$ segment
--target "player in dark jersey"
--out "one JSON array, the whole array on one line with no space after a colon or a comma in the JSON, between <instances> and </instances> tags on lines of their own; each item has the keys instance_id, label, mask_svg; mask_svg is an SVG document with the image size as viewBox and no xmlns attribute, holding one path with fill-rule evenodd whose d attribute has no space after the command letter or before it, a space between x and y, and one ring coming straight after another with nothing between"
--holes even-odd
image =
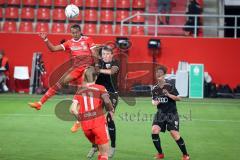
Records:
<instances>
[{"instance_id":1,"label":"player in dark jersey","mask_svg":"<svg viewBox=\"0 0 240 160\"><path fill-rule=\"evenodd\" d=\"M114 109L115 110L117 106L118 102L117 84L117 80L119 69L119 63L117 60L113 59L113 50L109 47L105 46L107 47L103 47L100 54L102 58L103 59L99 60L99 69L100 67L98 78L96 82L96 84L99 84L104 86L107 90L110 96L110 99L113 105ZM109 151L109 156L111 159L114 155L116 146L116 128L115 123L112 116L109 114L107 114L107 123L110 137L111 143L111 147ZM93 145L92 149L89 151L88 156L90 158L93 156L96 150L95 146Z\"/></svg>"},{"instance_id":2,"label":"player in dark jersey","mask_svg":"<svg viewBox=\"0 0 240 160\"><path fill-rule=\"evenodd\" d=\"M165 132L167 128L171 135L178 145L183 154L182 159L183 160L190 160L184 141L180 135L179 130L179 119L178 112L176 106L176 101L180 101L180 97L178 96L178 92L173 83L172 85L173 89L169 91L163 89L164 94L160 94L159 90L161 90L163 85L167 83L171 83L171 82L164 79L167 70L165 66L160 66L156 68L156 73L155 73L157 81L157 85L153 86L152 93L152 104L157 107L157 111L154 117L154 119L152 125L152 140L154 144L154 145L158 152L155 156L156 159L163 159L164 155L162 150L161 145L159 134L161 132Z\"/></svg>"}]
</instances>

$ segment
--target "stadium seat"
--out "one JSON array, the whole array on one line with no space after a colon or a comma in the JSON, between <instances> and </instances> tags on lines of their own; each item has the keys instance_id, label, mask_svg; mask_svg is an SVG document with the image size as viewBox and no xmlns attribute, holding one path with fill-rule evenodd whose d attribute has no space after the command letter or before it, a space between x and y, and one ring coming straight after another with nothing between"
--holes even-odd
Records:
<instances>
[{"instance_id":1,"label":"stadium seat","mask_svg":"<svg viewBox=\"0 0 240 160\"><path fill-rule=\"evenodd\" d=\"M125 10L117 10L116 13L116 22L118 23L122 22L120 21L130 16L130 12Z\"/></svg>"},{"instance_id":2,"label":"stadium seat","mask_svg":"<svg viewBox=\"0 0 240 160\"><path fill-rule=\"evenodd\" d=\"M0 9L0 20L4 19L3 18L3 11L4 10Z\"/></svg>"},{"instance_id":3,"label":"stadium seat","mask_svg":"<svg viewBox=\"0 0 240 160\"><path fill-rule=\"evenodd\" d=\"M9 7L5 9L5 16L6 20L18 20L19 15L18 8L13 7Z\"/></svg>"},{"instance_id":4,"label":"stadium seat","mask_svg":"<svg viewBox=\"0 0 240 160\"><path fill-rule=\"evenodd\" d=\"M146 4L145 5L145 0L133 0L132 5L133 10L145 10Z\"/></svg>"},{"instance_id":5,"label":"stadium seat","mask_svg":"<svg viewBox=\"0 0 240 160\"><path fill-rule=\"evenodd\" d=\"M110 35L108 34L113 34L113 29L112 24L100 24L100 30L99 34L107 34Z\"/></svg>"},{"instance_id":6,"label":"stadium seat","mask_svg":"<svg viewBox=\"0 0 240 160\"><path fill-rule=\"evenodd\" d=\"M21 3L20 0L7 0L6 2L7 6L20 7Z\"/></svg>"},{"instance_id":7,"label":"stadium seat","mask_svg":"<svg viewBox=\"0 0 240 160\"><path fill-rule=\"evenodd\" d=\"M37 0L22 0L22 3L23 7L30 7L34 8L38 5L35 4L37 4Z\"/></svg>"},{"instance_id":8,"label":"stadium seat","mask_svg":"<svg viewBox=\"0 0 240 160\"><path fill-rule=\"evenodd\" d=\"M114 11L112 10L101 10L101 17L100 21L103 22L109 22L113 23L114 19Z\"/></svg>"},{"instance_id":9,"label":"stadium seat","mask_svg":"<svg viewBox=\"0 0 240 160\"><path fill-rule=\"evenodd\" d=\"M116 4L116 8L119 9L124 9L129 10L130 8L130 0L117 0Z\"/></svg>"},{"instance_id":10,"label":"stadium seat","mask_svg":"<svg viewBox=\"0 0 240 160\"><path fill-rule=\"evenodd\" d=\"M142 26L132 26L131 29L131 34L134 35L145 35L144 27Z\"/></svg>"},{"instance_id":11,"label":"stadium seat","mask_svg":"<svg viewBox=\"0 0 240 160\"><path fill-rule=\"evenodd\" d=\"M115 32L113 32L117 35L120 35L121 33L121 26L120 25L116 25L115 28ZM129 33L128 26L123 26L123 35L128 35Z\"/></svg>"},{"instance_id":12,"label":"stadium seat","mask_svg":"<svg viewBox=\"0 0 240 160\"><path fill-rule=\"evenodd\" d=\"M54 21L58 21L65 22L66 21L65 10L61 8L56 8L53 10L53 14L52 19Z\"/></svg>"},{"instance_id":13,"label":"stadium seat","mask_svg":"<svg viewBox=\"0 0 240 160\"><path fill-rule=\"evenodd\" d=\"M21 22L19 28L19 32L33 32L34 31L33 28L33 23L31 22L29 22L25 21L27 22Z\"/></svg>"},{"instance_id":14,"label":"stadium seat","mask_svg":"<svg viewBox=\"0 0 240 160\"><path fill-rule=\"evenodd\" d=\"M70 4L73 4L77 6L81 9L82 9L83 5L83 1L81 0L70 0Z\"/></svg>"},{"instance_id":15,"label":"stadium seat","mask_svg":"<svg viewBox=\"0 0 240 160\"><path fill-rule=\"evenodd\" d=\"M48 34L49 30L49 23L43 22L37 22L36 27L36 32L47 32Z\"/></svg>"},{"instance_id":16,"label":"stadium seat","mask_svg":"<svg viewBox=\"0 0 240 160\"><path fill-rule=\"evenodd\" d=\"M85 17L84 15L85 19L85 22L93 22L97 23L98 15L96 10L92 9L88 9L86 10L85 11Z\"/></svg>"},{"instance_id":17,"label":"stadium seat","mask_svg":"<svg viewBox=\"0 0 240 160\"><path fill-rule=\"evenodd\" d=\"M6 32L17 32L17 26L15 21L5 21L3 25L3 30L1 31Z\"/></svg>"},{"instance_id":18,"label":"stadium seat","mask_svg":"<svg viewBox=\"0 0 240 160\"><path fill-rule=\"evenodd\" d=\"M101 9L114 9L114 0L101 0Z\"/></svg>"},{"instance_id":19,"label":"stadium seat","mask_svg":"<svg viewBox=\"0 0 240 160\"><path fill-rule=\"evenodd\" d=\"M84 26L83 30L83 34L96 34L97 32L97 28L96 24L89 23L85 23Z\"/></svg>"},{"instance_id":20,"label":"stadium seat","mask_svg":"<svg viewBox=\"0 0 240 160\"><path fill-rule=\"evenodd\" d=\"M92 9L97 9L98 7L98 0L88 0L86 1L85 2L85 6L88 10L89 8Z\"/></svg>"},{"instance_id":21,"label":"stadium seat","mask_svg":"<svg viewBox=\"0 0 240 160\"><path fill-rule=\"evenodd\" d=\"M47 8L51 8L52 6L52 0L39 0L39 7Z\"/></svg>"},{"instance_id":22,"label":"stadium seat","mask_svg":"<svg viewBox=\"0 0 240 160\"><path fill-rule=\"evenodd\" d=\"M137 23L144 23L145 21L145 16L137 15L139 16L134 16L136 17L132 18L132 22ZM132 15L140 13L145 13L143 11L137 10L138 11L134 11L133 10Z\"/></svg>"},{"instance_id":23,"label":"stadium seat","mask_svg":"<svg viewBox=\"0 0 240 160\"><path fill-rule=\"evenodd\" d=\"M21 93L25 93L29 92L29 80L30 82L29 70L27 66L15 66L14 69L13 79L14 78L15 91Z\"/></svg>"},{"instance_id":24,"label":"stadium seat","mask_svg":"<svg viewBox=\"0 0 240 160\"><path fill-rule=\"evenodd\" d=\"M65 33L66 32L65 28L65 24L63 23L53 23L52 26L51 32L54 33Z\"/></svg>"},{"instance_id":25,"label":"stadium seat","mask_svg":"<svg viewBox=\"0 0 240 160\"><path fill-rule=\"evenodd\" d=\"M37 20L40 21L45 21L49 22L50 20L50 9L48 8L39 8L37 11Z\"/></svg>"},{"instance_id":26,"label":"stadium seat","mask_svg":"<svg viewBox=\"0 0 240 160\"><path fill-rule=\"evenodd\" d=\"M65 8L68 4L67 0L54 0L54 7L57 8Z\"/></svg>"},{"instance_id":27,"label":"stadium seat","mask_svg":"<svg viewBox=\"0 0 240 160\"><path fill-rule=\"evenodd\" d=\"M5 3L5 0L0 0L0 6L3 7L4 7Z\"/></svg>"},{"instance_id":28,"label":"stadium seat","mask_svg":"<svg viewBox=\"0 0 240 160\"><path fill-rule=\"evenodd\" d=\"M32 8L28 8L30 7L26 8L25 7L21 9L21 19L24 20L34 21L35 16L34 15L34 9Z\"/></svg>"}]
</instances>

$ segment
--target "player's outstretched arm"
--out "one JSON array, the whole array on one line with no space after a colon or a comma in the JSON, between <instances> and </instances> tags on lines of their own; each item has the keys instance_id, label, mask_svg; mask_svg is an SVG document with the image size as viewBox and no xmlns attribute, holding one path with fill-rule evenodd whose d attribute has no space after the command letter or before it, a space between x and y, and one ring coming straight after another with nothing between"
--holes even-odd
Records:
<instances>
[{"instance_id":1,"label":"player's outstretched arm","mask_svg":"<svg viewBox=\"0 0 240 160\"><path fill-rule=\"evenodd\" d=\"M51 43L47 37L47 33L39 33L39 37L40 35L41 39L43 39L43 40L47 46L50 51L53 52L59 51L63 51L65 49L60 45L56 45L56 46Z\"/></svg>"}]
</instances>

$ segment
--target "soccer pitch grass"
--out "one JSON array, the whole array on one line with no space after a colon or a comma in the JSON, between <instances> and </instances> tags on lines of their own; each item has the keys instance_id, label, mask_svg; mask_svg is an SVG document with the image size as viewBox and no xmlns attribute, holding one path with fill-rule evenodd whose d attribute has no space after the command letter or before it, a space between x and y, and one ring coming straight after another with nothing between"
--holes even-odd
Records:
<instances>
[{"instance_id":1,"label":"soccer pitch grass","mask_svg":"<svg viewBox=\"0 0 240 160\"><path fill-rule=\"evenodd\" d=\"M0 94L0 160L87 160L86 155L91 146L80 130L78 133L73 134L69 131L74 121L63 121L57 118L54 112L55 105L65 96L57 96L46 103L39 112L26 106L28 102L38 100L40 96L35 96L12 94ZM183 99L183 101L177 103L179 113L181 117L180 126L180 132L185 141L192 160L240 160L240 100L228 99L213 99L195 100ZM150 98L137 98L137 102L135 106L128 106L124 101L120 100L116 113L115 119L117 128L117 150L113 160L151 160L156 152L151 139L151 114L155 113L156 109L151 105ZM160 135L164 152L167 160L180 160L181 154L175 142L170 136L168 132Z\"/></svg>"}]
</instances>

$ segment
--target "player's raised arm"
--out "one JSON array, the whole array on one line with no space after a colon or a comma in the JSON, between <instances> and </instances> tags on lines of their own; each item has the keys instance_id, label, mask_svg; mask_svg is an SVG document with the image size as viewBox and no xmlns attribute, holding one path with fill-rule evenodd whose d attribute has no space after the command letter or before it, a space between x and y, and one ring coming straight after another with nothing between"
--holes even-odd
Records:
<instances>
[{"instance_id":1,"label":"player's raised arm","mask_svg":"<svg viewBox=\"0 0 240 160\"><path fill-rule=\"evenodd\" d=\"M39 35L43 40L47 46L50 51L53 52L62 51L65 49L60 45L53 45L47 37L47 33L39 33Z\"/></svg>"}]
</instances>

